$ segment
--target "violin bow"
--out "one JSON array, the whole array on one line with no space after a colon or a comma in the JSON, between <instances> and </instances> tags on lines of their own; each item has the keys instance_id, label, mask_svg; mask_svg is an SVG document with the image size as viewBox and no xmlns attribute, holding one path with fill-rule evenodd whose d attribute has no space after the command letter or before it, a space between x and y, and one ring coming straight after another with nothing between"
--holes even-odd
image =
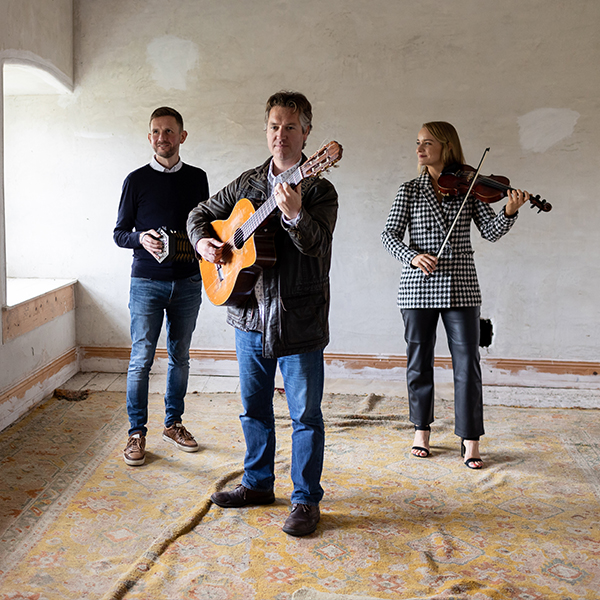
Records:
<instances>
[{"instance_id":1,"label":"violin bow","mask_svg":"<svg viewBox=\"0 0 600 600\"><path fill-rule=\"evenodd\" d=\"M485 149L470 186L458 211L448 231L446 236L437 252L435 256L436 258L440 257L447 243L463 209L470 194L474 186L486 156L490 149L489 147ZM424 275L426 281L431 277L432 273L431 272Z\"/></svg>"},{"instance_id":2,"label":"violin bow","mask_svg":"<svg viewBox=\"0 0 600 600\"><path fill-rule=\"evenodd\" d=\"M435 256L439 258L448 242L452 232L455 227L461 213L472 190L476 182L477 178L482 166L486 156L490 149L488 146L485 150L481 158L480 162L473 178L471 184L457 213L447 233L445 238Z\"/></svg>"}]
</instances>

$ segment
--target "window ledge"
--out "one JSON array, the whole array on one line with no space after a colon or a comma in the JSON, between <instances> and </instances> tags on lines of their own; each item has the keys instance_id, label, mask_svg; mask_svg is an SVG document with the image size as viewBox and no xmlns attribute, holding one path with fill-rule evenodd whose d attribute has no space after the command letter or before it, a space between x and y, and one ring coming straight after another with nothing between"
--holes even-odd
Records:
<instances>
[{"instance_id":1,"label":"window ledge","mask_svg":"<svg viewBox=\"0 0 600 600\"><path fill-rule=\"evenodd\" d=\"M4 343L16 338L74 309L75 307L74 287L77 281L76 279L41 279L7 278L7 306L2 308L2 339Z\"/></svg>"}]
</instances>

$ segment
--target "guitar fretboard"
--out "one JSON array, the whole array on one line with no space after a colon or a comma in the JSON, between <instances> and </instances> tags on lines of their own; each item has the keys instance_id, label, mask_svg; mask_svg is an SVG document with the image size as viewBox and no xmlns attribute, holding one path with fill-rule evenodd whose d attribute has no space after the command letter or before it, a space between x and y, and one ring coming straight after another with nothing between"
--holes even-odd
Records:
<instances>
[{"instance_id":1,"label":"guitar fretboard","mask_svg":"<svg viewBox=\"0 0 600 600\"><path fill-rule=\"evenodd\" d=\"M233 239L229 240L229 243L233 243L238 248L249 239L265 220L277 207L277 204L273 193L269 197L256 211L235 233ZM297 185L304 177L300 166L292 171L284 173L283 182L293 185ZM240 240L238 236L242 236Z\"/></svg>"}]
</instances>

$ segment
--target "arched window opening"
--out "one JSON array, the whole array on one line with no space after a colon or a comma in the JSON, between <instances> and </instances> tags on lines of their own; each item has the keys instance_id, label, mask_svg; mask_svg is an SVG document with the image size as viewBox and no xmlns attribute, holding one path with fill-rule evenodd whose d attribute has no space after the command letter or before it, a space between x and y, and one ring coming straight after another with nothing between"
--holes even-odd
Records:
<instances>
[{"instance_id":1,"label":"arched window opening","mask_svg":"<svg viewBox=\"0 0 600 600\"><path fill-rule=\"evenodd\" d=\"M66 309L55 306L56 290L72 285L75 280L55 277L53 273L46 273L36 265L31 252L23 254L23 249L39 240L37 234L44 226L45 210L53 210L41 201L44 176L44 169L40 153L34 151L43 143L41 132L35 130L28 121L27 111L22 108L32 101L32 97L65 94L72 92L66 85L49 72L34 65L15 62L5 62L2 66L3 149L2 180L4 192L4 228L5 252L1 257L5 264L1 271L6 274L4 285L6 292L3 315L3 337L5 341L51 319ZM28 304L36 298L34 316ZM28 177L23 177L23 165L27 166ZM72 302L66 302L67 310L72 309ZM24 323L33 316L35 321Z\"/></svg>"}]
</instances>

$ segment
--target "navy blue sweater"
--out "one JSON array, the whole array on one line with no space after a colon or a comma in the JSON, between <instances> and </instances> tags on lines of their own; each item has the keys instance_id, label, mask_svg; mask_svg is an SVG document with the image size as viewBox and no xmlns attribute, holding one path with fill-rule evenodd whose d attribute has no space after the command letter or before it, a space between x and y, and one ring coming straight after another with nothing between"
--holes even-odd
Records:
<instances>
[{"instance_id":1,"label":"navy blue sweater","mask_svg":"<svg viewBox=\"0 0 600 600\"><path fill-rule=\"evenodd\" d=\"M199 204L209 199L209 189L206 173L199 168L184 164L181 169L173 173L160 172L147 165L130 173L124 181L116 225L113 236L117 246L133 249L132 277L140 277L168 281L186 278L200 273L198 262L167 261L160 263L139 243L139 233L151 229L157 230L162 226L171 230L186 231L186 223L189 212Z\"/></svg>"}]
</instances>

